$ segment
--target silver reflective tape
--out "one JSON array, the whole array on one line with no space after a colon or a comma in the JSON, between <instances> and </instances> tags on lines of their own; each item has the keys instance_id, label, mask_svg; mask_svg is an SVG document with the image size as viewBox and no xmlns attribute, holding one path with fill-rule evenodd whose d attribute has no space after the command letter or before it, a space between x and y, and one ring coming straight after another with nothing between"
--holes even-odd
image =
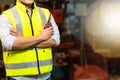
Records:
<instances>
[{"instance_id":1,"label":"silver reflective tape","mask_svg":"<svg viewBox=\"0 0 120 80\"><path fill-rule=\"evenodd\" d=\"M42 19L42 25L45 25L47 21L46 20L45 14L44 13L41 8L37 7L38 10L40 14L40 16Z\"/></svg>"},{"instance_id":2,"label":"silver reflective tape","mask_svg":"<svg viewBox=\"0 0 120 80\"><path fill-rule=\"evenodd\" d=\"M14 7L12 8L11 9L11 10L15 19L16 23L17 30L21 32L22 33L23 33L22 29L22 25L20 17L15 7Z\"/></svg>"},{"instance_id":3,"label":"silver reflective tape","mask_svg":"<svg viewBox=\"0 0 120 80\"><path fill-rule=\"evenodd\" d=\"M39 61L40 66L44 66L49 65L53 63L52 58L51 60Z\"/></svg>"},{"instance_id":4,"label":"silver reflective tape","mask_svg":"<svg viewBox=\"0 0 120 80\"><path fill-rule=\"evenodd\" d=\"M5 64L6 69L16 69L27 68L36 67L37 66L37 62L26 62L28 63L23 63L11 64Z\"/></svg>"},{"instance_id":5,"label":"silver reflective tape","mask_svg":"<svg viewBox=\"0 0 120 80\"><path fill-rule=\"evenodd\" d=\"M38 67L37 62L25 62L27 63L23 63L11 64L5 64L6 69L16 69L29 68L37 67L37 65ZM40 66L44 66L47 65L45 66L52 64L52 60L47 60L45 61L39 61L40 65Z\"/></svg>"}]
</instances>

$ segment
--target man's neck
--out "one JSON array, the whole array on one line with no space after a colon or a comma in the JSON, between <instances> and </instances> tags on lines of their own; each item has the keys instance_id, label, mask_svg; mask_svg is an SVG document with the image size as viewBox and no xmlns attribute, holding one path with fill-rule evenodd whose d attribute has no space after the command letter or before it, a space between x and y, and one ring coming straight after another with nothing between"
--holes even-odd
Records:
<instances>
[{"instance_id":1,"label":"man's neck","mask_svg":"<svg viewBox=\"0 0 120 80\"><path fill-rule=\"evenodd\" d=\"M32 16L32 13L33 5L25 5L27 10L30 17Z\"/></svg>"},{"instance_id":2,"label":"man's neck","mask_svg":"<svg viewBox=\"0 0 120 80\"><path fill-rule=\"evenodd\" d=\"M26 7L28 11L32 11L32 5L28 6L27 4Z\"/></svg>"}]
</instances>

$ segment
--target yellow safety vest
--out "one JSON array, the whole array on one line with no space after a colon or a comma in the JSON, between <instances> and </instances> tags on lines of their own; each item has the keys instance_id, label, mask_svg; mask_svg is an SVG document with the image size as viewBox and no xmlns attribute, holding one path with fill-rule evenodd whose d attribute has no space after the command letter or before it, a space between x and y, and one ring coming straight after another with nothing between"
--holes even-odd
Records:
<instances>
[{"instance_id":1,"label":"yellow safety vest","mask_svg":"<svg viewBox=\"0 0 120 80\"><path fill-rule=\"evenodd\" d=\"M52 52L51 48L40 48L30 47L30 48L19 50L10 51L4 52L3 57L4 57L4 61L6 69L6 75L9 76L22 76L33 75L37 75L47 73L51 71L52 71L53 62L52 61ZM47 9L42 8L38 8L34 2L34 8L32 13L32 17L30 18L27 13L24 5L18 2L17 2L16 6L4 12L3 12L9 20L11 23L14 29L16 29L22 33L23 35L23 36L27 37L36 35L40 34L40 32L43 26L47 21L49 17L50 13Z\"/></svg>"}]
</instances>

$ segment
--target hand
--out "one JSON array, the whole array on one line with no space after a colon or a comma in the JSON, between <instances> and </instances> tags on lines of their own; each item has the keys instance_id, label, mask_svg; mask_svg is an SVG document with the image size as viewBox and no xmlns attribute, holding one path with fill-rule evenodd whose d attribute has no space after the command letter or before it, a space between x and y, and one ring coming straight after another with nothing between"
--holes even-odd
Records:
<instances>
[{"instance_id":1,"label":"hand","mask_svg":"<svg viewBox=\"0 0 120 80\"><path fill-rule=\"evenodd\" d=\"M22 37L22 34L18 31L14 29L10 29L10 34L17 37Z\"/></svg>"},{"instance_id":2,"label":"hand","mask_svg":"<svg viewBox=\"0 0 120 80\"><path fill-rule=\"evenodd\" d=\"M50 23L46 23L44 27L44 29L46 29L50 27L51 26L53 25Z\"/></svg>"},{"instance_id":3,"label":"hand","mask_svg":"<svg viewBox=\"0 0 120 80\"><path fill-rule=\"evenodd\" d=\"M49 25L49 27L42 29L40 36L42 36L43 39L46 40L50 38L53 34L54 31L52 25Z\"/></svg>"}]
</instances>

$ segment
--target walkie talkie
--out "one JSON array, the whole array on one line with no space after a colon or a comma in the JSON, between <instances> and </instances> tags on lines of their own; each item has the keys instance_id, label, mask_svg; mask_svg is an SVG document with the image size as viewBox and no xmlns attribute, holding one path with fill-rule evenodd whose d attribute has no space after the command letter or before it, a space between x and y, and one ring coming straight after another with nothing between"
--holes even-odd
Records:
<instances>
[{"instance_id":1,"label":"walkie talkie","mask_svg":"<svg viewBox=\"0 0 120 80\"><path fill-rule=\"evenodd\" d=\"M48 23L50 23L51 15L51 14L50 12L49 18L47 22Z\"/></svg>"},{"instance_id":2,"label":"walkie talkie","mask_svg":"<svg viewBox=\"0 0 120 80\"><path fill-rule=\"evenodd\" d=\"M49 28L51 25L50 21L51 17L51 12L48 19L48 20L44 27L44 29Z\"/></svg>"}]
</instances>

